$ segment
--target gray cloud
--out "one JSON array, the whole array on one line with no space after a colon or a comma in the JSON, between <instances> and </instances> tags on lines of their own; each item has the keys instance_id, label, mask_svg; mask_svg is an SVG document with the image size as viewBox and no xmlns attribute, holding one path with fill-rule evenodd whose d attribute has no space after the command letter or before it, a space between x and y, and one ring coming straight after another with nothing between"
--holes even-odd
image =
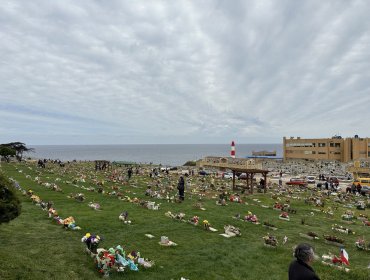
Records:
<instances>
[{"instance_id":1,"label":"gray cloud","mask_svg":"<svg viewBox=\"0 0 370 280\"><path fill-rule=\"evenodd\" d=\"M239 143L264 142L280 142L283 136L299 135L303 137L328 137L339 132L346 137L355 134L369 136L368 128L357 123L370 117L369 105L370 75L370 19L367 14L370 7L369 1L232 1L149 1L9 1L0 6L0 64L0 114L2 121L0 128L0 142L16 140L37 144L122 143L223 143L235 138Z\"/></svg>"}]
</instances>

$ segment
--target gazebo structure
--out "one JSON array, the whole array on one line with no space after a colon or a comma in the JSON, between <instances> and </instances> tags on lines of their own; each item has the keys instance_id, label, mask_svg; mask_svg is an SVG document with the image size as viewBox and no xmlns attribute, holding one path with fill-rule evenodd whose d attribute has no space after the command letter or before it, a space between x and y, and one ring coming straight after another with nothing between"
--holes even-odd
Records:
<instances>
[{"instance_id":1,"label":"gazebo structure","mask_svg":"<svg viewBox=\"0 0 370 280\"><path fill-rule=\"evenodd\" d=\"M110 161L104 160L95 160L95 171L102 170L108 170L112 167Z\"/></svg>"},{"instance_id":2,"label":"gazebo structure","mask_svg":"<svg viewBox=\"0 0 370 280\"><path fill-rule=\"evenodd\" d=\"M262 174L264 179L263 186L264 194L267 191L266 184L267 181L266 178L269 171L267 170L262 170L262 163L257 163L252 159L237 158L225 157L205 157L205 158L197 162L198 167L208 167L217 168L221 170L231 170L233 174L232 183L233 181L233 190L235 190L235 178L237 172L241 173L245 173L246 175L247 188L249 187L251 193L253 194L253 179L256 174Z\"/></svg>"}]
</instances>

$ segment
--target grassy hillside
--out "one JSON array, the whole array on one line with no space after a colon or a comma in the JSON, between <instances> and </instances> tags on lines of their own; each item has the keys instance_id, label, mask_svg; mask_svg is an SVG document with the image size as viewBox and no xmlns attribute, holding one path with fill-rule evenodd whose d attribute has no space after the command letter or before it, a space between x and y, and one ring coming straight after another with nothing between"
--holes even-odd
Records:
<instances>
[{"instance_id":1,"label":"grassy hillside","mask_svg":"<svg viewBox=\"0 0 370 280\"><path fill-rule=\"evenodd\" d=\"M328 218L324 213L313 211L314 206L305 204L303 198L309 195L310 191L293 193L290 199L291 207L298 210L296 214L292 214L289 222L278 219L279 212L271 208L275 200L271 198L271 193L248 196L243 199L248 205L229 202L226 207L216 206L213 196L218 193L208 192L202 202L207 211L198 210L193 206L198 200L197 193L191 194L188 185L185 203L169 203L164 200L149 199L162 204L160 210L156 211L146 209L135 203L119 200L116 196L89 191L83 188L92 187L96 190L98 181L104 180L105 192L112 191L112 186L117 186L124 195L147 199L144 195L147 185L159 184L162 188L177 184L177 174L159 179L151 179L147 174L134 176L129 183L121 182L112 182L112 172L95 172L89 163L70 164L63 168L56 165L48 164L46 169L38 169L35 164L2 164L2 171L8 176L17 180L23 189L31 189L45 201L52 200L61 217L73 216L82 230L78 231L65 230L47 217L47 213L32 203L28 196L23 196L19 193L22 204L22 214L16 219L0 226L0 279L97 279L101 277L96 270L92 259L83 252L84 244L79 240L87 232L98 234L104 238L100 245L106 249L121 244L127 251L138 250L143 257L155 260L155 266L148 269L141 268L138 272L126 271L122 274L112 272L110 279L179 279L183 277L191 279L287 279L287 270L292 258L292 247L301 242L307 242L313 244L319 256L330 252L339 255L339 248L324 243L322 234L335 234L345 240L346 249L350 257L351 273L344 273L316 262L313 266L321 279L370 279L369 271L370 253L356 250L354 243L359 236L365 236L370 243L370 228L364 226L358 221L353 225L347 225L342 222L340 217L346 209L343 204L336 204L329 198L325 206L338 207L333 218ZM186 213L186 219L198 214L200 221L207 219L219 232L213 233L203 230L201 226L195 226L168 218L163 214L168 211ZM268 221L278 227L278 231L272 231L263 227L231 218L238 212L243 216L249 211L255 213L261 222ZM227 223L241 228L242 236L227 239L219 235ZM269 232L276 236L280 242L277 250L264 247L262 237ZM333 232L330 227L334 222L353 229L357 234L349 235ZM158 242L163 234L176 243L178 247L161 247ZM310 241L300 237L298 233L306 233L311 230L319 234L320 240ZM133 225L126 225L118 220L119 213L128 210ZM35 181L35 176L43 183L56 183L63 191L56 192ZM86 200L82 203L66 197L71 193L80 193L84 193ZM195 177L190 180L195 192L204 183L201 178ZM102 207L102 211L94 211L86 204L91 201L99 202ZM154 239L146 238L145 233L155 235ZM283 237L288 236L288 242L282 246ZM301 218L305 218L307 225L301 225ZM284 203L286 194L278 196ZM360 212L370 216L370 210ZM79 180L86 175L85 182ZM260 205L268 205L270 208L264 208ZM258 203L252 199L260 199Z\"/></svg>"}]
</instances>

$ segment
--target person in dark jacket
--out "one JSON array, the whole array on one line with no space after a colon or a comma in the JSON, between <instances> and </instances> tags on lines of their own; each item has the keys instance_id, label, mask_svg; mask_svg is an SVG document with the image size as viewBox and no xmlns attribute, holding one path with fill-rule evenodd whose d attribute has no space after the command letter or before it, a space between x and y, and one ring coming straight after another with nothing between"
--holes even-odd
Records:
<instances>
[{"instance_id":1,"label":"person in dark jacket","mask_svg":"<svg viewBox=\"0 0 370 280\"><path fill-rule=\"evenodd\" d=\"M180 176L178 183L177 190L178 188L179 194L179 200L184 201L184 193L185 185L185 181L183 176Z\"/></svg>"},{"instance_id":2,"label":"person in dark jacket","mask_svg":"<svg viewBox=\"0 0 370 280\"><path fill-rule=\"evenodd\" d=\"M303 243L298 245L295 249L294 255L296 259L290 264L289 269L289 280L321 280L316 274L312 267L310 266L314 260L314 251L311 245Z\"/></svg>"}]
</instances>

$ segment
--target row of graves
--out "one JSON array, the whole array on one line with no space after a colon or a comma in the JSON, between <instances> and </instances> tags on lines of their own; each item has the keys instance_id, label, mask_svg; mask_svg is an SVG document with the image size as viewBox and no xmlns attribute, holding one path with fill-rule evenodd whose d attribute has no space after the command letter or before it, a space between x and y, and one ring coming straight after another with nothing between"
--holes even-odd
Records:
<instances>
[{"instance_id":1,"label":"row of graves","mask_svg":"<svg viewBox=\"0 0 370 280\"><path fill-rule=\"evenodd\" d=\"M84 252L91 257L99 273L104 277L108 277L113 272L123 273L126 270L139 271L140 267L146 269L154 266L154 261L146 258L142 257L139 251L133 250L127 253L122 245L117 245L106 249L100 246L104 239L101 235L88 233L82 236L81 241L86 245ZM9 178L13 183L15 188L25 196L29 197L34 204L47 213L48 217L56 224L61 225L66 230L81 231L81 227L77 225L74 217L70 216L66 218L61 217L58 212L52 201L45 201L42 199L31 190L25 191L16 180ZM84 202L84 196L81 192L77 194L68 196L79 202ZM125 223L130 223L127 211L124 211L118 218ZM100 210L94 203L89 203L89 206L95 210ZM40 178L36 178L36 182L40 183ZM28 179L32 178L28 175L25 175ZM41 182L42 187L46 185Z\"/></svg>"},{"instance_id":2,"label":"row of graves","mask_svg":"<svg viewBox=\"0 0 370 280\"><path fill-rule=\"evenodd\" d=\"M210 187L210 182L201 177L195 176L187 179L187 197L198 200L194 205L194 209L206 210L203 204L207 199L214 200L217 206L226 207L235 203L245 205L246 210L245 214L236 213L230 220L230 224L223 225L223 233L217 233L227 238L241 236L242 232L239 227L233 225L233 220L241 221L265 227L270 231L276 232L279 228L269 221L260 222L258 216L247 206L271 209L271 216L276 210L278 219L287 222L291 222L291 216L297 215L301 216L300 225L310 225L304 220L314 217L318 219L328 219L333 220L332 226L325 230L331 234L319 235L313 230L298 234L302 240L306 239L315 242L323 242L328 245L338 247L340 251L339 257L331 253L323 254L322 263L344 271L349 271L348 253L344 250L346 240L341 236L356 236L356 241L352 246L363 252L365 259L370 249L370 245L364 236L357 235L353 228L361 226L368 232L370 224L368 215L370 204L369 198L356 196L349 194L329 194L324 191L316 190L302 190L291 188L283 189L273 188L268 191L272 194L263 196L264 200L271 196L272 204L260 201L259 199L236 193L225 187L223 182L212 182L215 187ZM77 175L69 170L69 174L75 176L74 182L65 182L71 184L82 190L97 192L103 195L117 196L120 200L137 204L138 206L153 210L160 210L160 203L175 203L177 175L166 174L162 177L149 176L150 170L142 170L139 174L129 181L125 179L119 180L121 175L106 171L102 172L105 177L104 181L90 170L86 169L77 171ZM164 214L173 220L183 222L210 232L220 232L217 228L212 225L205 215L201 218L197 215L181 213L173 213L169 211ZM276 235L270 233L261 237L263 245L269 248L277 248L280 244ZM312 209L306 217L291 207L291 203L299 202ZM145 193L149 200L133 197L129 194L135 195L135 191L139 191L138 184L148 184ZM177 244L166 236L161 236L159 244L163 246L176 246ZM127 211L123 211L117 219L126 224L131 224ZM78 202L85 201L84 194L80 192L75 194L70 194L69 198L74 199ZM91 202L87 205L95 210L99 211L102 209L99 203ZM107 267L113 267L109 264L99 266L104 274L109 274ZM283 234L282 246L286 244L289 238L289 234ZM339 213L343 225L334 222ZM95 186L84 187L85 182L93 182ZM118 245L111 249L122 253ZM105 250L103 255L109 256L109 250ZM109 186L105 182L112 183L116 186ZM149 238L155 238L150 234L145 234ZM150 200L160 200L159 204ZM100 255L94 250L93 254ZM150 263L145 265L150 268ZM348 250L351 253L351 246Z\"/></svg>"},{"instance_id":3,"label":"row of graves","mask_svg":"<svg viewBox=\"0 0 370 280\"><path fill-rule=\"evenodd\" d=\"M308 216L314 216L324 214L324 219L335 220L339 213L341 221L344 225L333 223L331 227L332 234L324 234L321 236L313 231L309 231L305 233L299 233L300 237L313 241L323 240L325 244L331 245L339 248L339 256L330 252L322 255L322 264L344 271L349 272L349 255L345 249L348 244L345 244L346 236L352 235L357 237L354 246L360 251L364 251L364 259L369 258L368 252L370 252L370 240L366 240L364 236L369 236L370 224L369 219L370 197L362 197L350 194L338 193L329 193L315 189L311 192L306 191L301 195L301 190L288 189L285 191L277 190L271 197L276 200L272 208L281 212L279 219L289 221L289 214L296 214L297 210L291 208L289 204L280 202L284 199L288 202L292 200L300 200L305 196L304 203L314 207ZM264 237L266 247L276 248L278 245L277 239L273 236L269 234ZM357 235L351 226L362 227L362 232L366 231L366 235ZM264 226L277 231L275 225L264 223ZM301 218L301 224L304 225L306 218ZM264 204L260 207L266 207ZM370 265L366 268L370 269ZM326 206L328 204L333 206Z\"/></svg>"},{"instance_id":4,"label":"row of graves","mask_svg":"<svg viewBox=\"0 0 370 280\"><path fill-rule=\"evenodd\" d=\"M160 191L156 191L148 192L148 195L160 199L164 199L169 202L173 202L174 194L170 198L168 188L166 192L163 192L163 181L158 180L154 183L157 188L162 190L162 194ZM290 219L288 215L292 213L295 214L296 210L290 208L289 204L281 204L280 202L276 202L273 206L273 209L280 211L279 219L289 221ZM248 214L243 217L243 220L258 224L258 220L255 215ZM244 202L238 194L228 196L228 200L231 202L242 203ZM366 243L363 238L359 238L358 242L356 242L356 246L361 249L368 250ZM219 199L216 203L219 205L226 206L227 195L223 192ZM355 207L356 207L360 210L366 210L366 202L357 199ZM358 218L362 219L364 226L369 226L368 216L360 213ZM202 191L207 188L200 188L197 190L192 188L192 193L199 195L200 200L202 197ZM352 218L350 209L343 214L343 220L353 219ZM323 198L318 197L314 202L315 202L317 206L323 206ZM322 210L323 212L329 215L333 213L329 206L327 209ZM344 227L340 228L339 226L333 226L333 230L342 230L347 231ZM276 228L267 222L263 222L265 226L269 226L271 228ZM135 198L132 200L128 197L123 198L129 201L138 202ZM336 197L334 201L338 202L342 201L342 197ZM148 202L149 208L153 208L153 202ZM327 236L326 239L334 239L333 236ZM189 180L188 184L190 185L193 183ZM146 202L140 204L146 206ZM174 181L172 185L176 185ZM263 208L267 206L262 205ZM312 200L312 197L308 198ZM238 217L238 214L235 216Z\"/></svg>"}]
</instances>

